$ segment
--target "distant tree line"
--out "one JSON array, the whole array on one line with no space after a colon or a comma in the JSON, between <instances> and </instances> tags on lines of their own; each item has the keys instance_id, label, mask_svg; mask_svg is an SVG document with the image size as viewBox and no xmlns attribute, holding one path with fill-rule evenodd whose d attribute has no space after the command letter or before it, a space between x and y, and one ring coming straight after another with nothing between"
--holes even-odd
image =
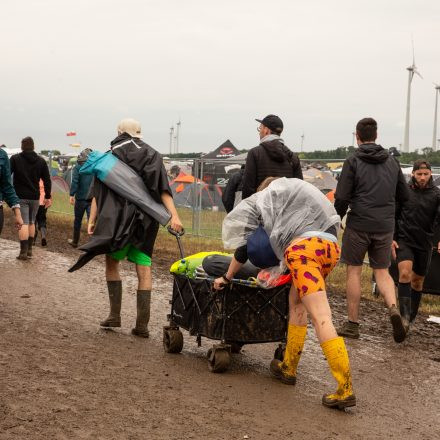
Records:
<instances>
[{"instance_id":1,"label":"distant tree line","mask_svg":"<svg viewBox=\"0 0 440 440\"><path fill-rule=\"evenodd\" d=\"M357 149L351 145L347 147L339 147L335 149L326 151L318 150L311 152L307 152L299 153L299 157L302 159L314 159L318 160L323 159L345 159ZM414 152L406 153L402 153L398 158L399 161L404 164L410 164L419 159L425 159L430 162L434 166L440 166L440 151L434 151L429 146L424 148L415 150Z\"/></svg>"},{"instance_id":2,"label":"distant tree line","mask_svg":"<svg viewBox=\"0 0 440 440\"><path fill-rule=\"evenodd\" d=\"M334 159L339 159L344 160L357 149L353 146L344 147L342 146L335 149L329 150L317 150L310 152L299 153L300 159L313 159L317 160ZM440 151L433 151L432 148L426 147L427 148L418 149L413 152L407 153L402 153L398 158L399 161L404 164L412 164L415 160L423 158L427 160L434 166L440 166ZM190 158L188 159L196 158L200 158L202 153L176 153L178 154L167 155L167 157L177 159ZM241 149L239 153L244 153L249 150Z\"/></svg>"}]
</instances>

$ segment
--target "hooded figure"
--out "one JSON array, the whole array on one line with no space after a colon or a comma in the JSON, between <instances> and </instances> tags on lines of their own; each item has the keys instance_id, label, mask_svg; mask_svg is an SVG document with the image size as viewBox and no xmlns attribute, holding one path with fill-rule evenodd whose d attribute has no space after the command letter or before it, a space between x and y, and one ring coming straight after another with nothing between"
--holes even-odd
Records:
<instances>
[{"instance_id":1,"label":"hooded figure","mask_svg":"<svg viewBox=\"0 0 440 440\"><path fill-rule=\"evenodd\" d=\"M44 159L37 154L34 150L34 140L30 137L25 137L21 143L22 152L11 157L11 172L13 176L13 184L18 197L20 198L20 208L24 226L19 230L20 246L20 253L17 258L21 260L26 260L32 257L32 247L34 242L35 232L35 221L39 207L40 191L40 178L43 182L44 188L44 203L48 204L51 197L51 181L48 167Z\"/></svg>"},{"instance_id":2,"label":"hooded figure","mask_svg":"<svg viewBox=\"0 0 440 440\"><path fill-rule=\"evenodd\" d=\"M93 176L89 175L81 174L80 171L92 151L89 147L80 152L77 158L77 164L73 167L72 174L72 179L70 189L70 203L74 205L74 216L73 239L68 239L68 243L75 249L78 245L80 237L81 225L85 212L88 220L90 215L91 199L89 194Z\"/></svg>"},{"instance_id":3,"label":"hooded figure","mask_svg":"<svg viewBox=\"0 0 440 440\"><path fill-rule=\"evenodd\" d=\"M259 185L268 177L282 177L303 179L300 161L297 155L290 150L284 143L280 136L283 130L283 124L280 118L275 115L269 115L261 120L257 119L260 124L258 129L260 138L260 145L253 148L248 152L243 180L242 195L243 200L255 193Z\"/></svg>"}]
</instances>

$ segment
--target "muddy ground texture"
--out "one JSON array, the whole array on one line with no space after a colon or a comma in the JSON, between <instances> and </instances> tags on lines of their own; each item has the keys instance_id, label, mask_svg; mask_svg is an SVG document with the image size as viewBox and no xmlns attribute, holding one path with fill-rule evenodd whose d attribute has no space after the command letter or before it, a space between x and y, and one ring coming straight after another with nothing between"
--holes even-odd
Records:
<instances>
[{"instance_id":1,"label":"muddy ground texture","mask_svg":"<svg viewBox=\"0 0 440 440\"><path fill-rule=\"evenodd\" d=\"M297 384L293 387L278 382L270 377L268 367L277 344L246 345L241 354L233 355L232 365L226 373L215 374L208 372L206 354L213 342L205 339L201 347L184 331L184 348L180 355L165 354L162 345L162 327L166 322L173 282L167 270L174 255L159 253L155 256L152 314L149 340L139 339L130 334L136 311L136 279L132 268L126 264L123 269L124 287L121 330L111 331L100 330L98 322L107 315L108 302L104 279L102 259L96 259L74 274L66 273L80 252L70 248L54 231L47 249L37 246L32 261L17 261L18 243L4 239L14 236L8 227L0 240L0 439L356 439L384 438L425 439L440 438L440 326L426 321L427 316L419 315L407 341L399 345L393 342L386 311L380 303L363 301L361 309L362 317L361 340L347 340L358 406L342 412L321 407L321 395L336 387L311 327L299 367ZM341 323L345 315L345 299L330 292L329 296L336 323Z\"/></svg>"}]
</instances>

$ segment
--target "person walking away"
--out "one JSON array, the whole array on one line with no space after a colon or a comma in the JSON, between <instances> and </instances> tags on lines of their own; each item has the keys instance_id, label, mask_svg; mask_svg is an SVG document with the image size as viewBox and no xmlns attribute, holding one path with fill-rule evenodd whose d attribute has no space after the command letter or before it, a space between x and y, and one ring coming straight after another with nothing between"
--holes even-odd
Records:
<instances>
[{"instance_id":1,"label":"person walking away","mask_svg":"<svg viewBox=\"0 0 440 440\"><path fill-rule=\"evenodd\" d=\"M15 225L18 231L22 227L23 221L21 216L19 199L15 191L11 181L10 163L7 154L3 149L6 146L2 145L0 147L0 235L2 231L4 223L3 200L5 200L13 212L15 220Z\"/></svg>"},{"instance_id":2,"label":"person walking away","mask_svg":"<svg viewBox=\"0 0 440 440\"><path fill-rule=\"evenodd\" d=\"M230 177L222 195L222 201L226 211L228 213L241 201L242 197L243 180L245 165L242 165L239 171L235 173Z\"/></svg>"},{"instance_id":3,"label":"person walking away","mask_svg":"<svg viewBox=\"0 0 440 440\"><path fill-rule=\"evenodd\" d=\"M262 227L267 235L275 255L279 260L283 260L292 275L292 285L289 296L289 316L286 351L282 362L276 359L272 360L269 371L285 384L296 385L296 372L305 341L307 330L307 314L310 314L322 350L327 359L331 371L338 384L337 392L323 395L322 402L324 406L341 409L357 405L353 390L349 358L343 338L338 336L332 322L331 312L326 293L325 280L338 262L340 253L337 238L340 219L330 201L313 185L296 178L277 178L269 177L261 184L257 193L244 200L227 215L223 223L223 240L225 249L237 249L225 275L216 279L214 283L214 289L221 289L230 282L247 259L247 244L253 233Z\"/></svg>"},{"instance_id":4,"label":"person walking away","mask_svg":"<svg viewBox=\"0 0 440 440\"><path fill-rule=\"evenodd\" d=\"M143 223L132 225L136 230L126 230L123 234L131 234L131 238L138 244L131 243L111 253L106 255L106 276L110 305L110 315L99 324L103 327L121 327L121 319L122 283L119 271L119 261L126 259L135 264L138 279L137 302L137 314L136 325L132 330L132 334L140 337L149 338L148 324L150 317L150 309L152 282L151 269L153 249L159 226L157 221L142 213ZM118 135L111 143L112 154L132 168L142 179L151 196L158 202L163 204L171 215L170 225L172 229L180 232L183 228L174 204L165 168L160 154L150 146L141 140L141 128L140 123L132 119L123 119L118 126ZM91 236L100 229L106 230L106 222L111 222L105 215L111 215L106 204L111 203L104 186L99 180L95 178L92 190L94 197L92 201L91 212L88 225L88 232ZM103 214L104 222L100 222L100 210ZM124 206L132 205L125 200ZM120 215L112 211L113 216Z\"/></svg>"},{"instance_id":5,"label":"person walking away","mask_svg":"<svg viewBox=\"0 0 440 440\"><path fill-rule=\"evenodd\" d=\"M74 248L78 247L81 231L82 220L85 212L88 220L90 216L91 200L89 193L93 178L93 176L88 174L81 174L80 171L84 163L86 162L89 155L93 150L89 148L86 148L78 155L77 162L73 168L72 173L72 180L70 190L70 204L74 206L74 214L73 237L72 239L68 239L68 243Z\"/></svg>"},{"instance_id":6,"label":"person walking away","mask_svg":"<svg viewBox=\"0 0 440 440\"><path fill-rule=\"evenodd\" d=\"M45 204L44 199L45 201L45 197L44 184L41 178L39 184L40 189L40 193L39 206L36 217L36 225L35 232L34 241L33 245L36 246L37 238L39 231L41 235L41 246L46 247L47 245L47 211L52 204L52 199L49 200L49 203Z\"/></svg>"},{"instance_id":7,"label":"person walking away","mask_svg":"<svg viewBox=\"0 0 440 440\"><path fill-rule=\"evenodd\" d=\"M440 190L433 185L433 181L430 163L422 158L413 163L412 177L409 186L409 200L402 205L398 205L396 212L396 225L392 247L393 258L397 260L399 275L398 293L400 310L401 315L409 322L413 322L417 315L421 299L424 280L430 265L433 247L440 254L440 242L434 244L433 240L434 230L440 224Z\"/></svg>"},{"instance_id":8,"label":"person walking away","mask_svg":"<svg viewBox=\"0 0 440 440\"><path fill-rule=\"evenodd\" d=\"M39 182L42 178L45 192L44 199L45 208L49 206L51 197L51 183L48 166L43 158L38 155L34 150L34 140L30 137L25 137L21 142L21 146L22 152L11 157L11 172L13 175L13 184L16 192L20 200L20 208L23 221L23 227L19 230L20 248L20 252L17 258L21 260L26 260L32 257L32 249L35 233L35 221L39 205Z\"/></svg>"},{"instance_id":9,"label":"person walking away","mask_svg":"<svg viewBox=\"0 0 440 440\"><path fill-rule=\"evenodd\" d=\"M371 118L364 118L356 124L356 137L359 148L344 163L335 194L335 208L342 220L350 206L342 241L341 262L347 264L347 292L348 320L338 330L338 335L353 338L359 338L359 309L361 294L361 274L365 256L368 251L369 264L372 269L379 289L389 310L394 340L399 343L405 339L408 324L402 319L396 306L395 286L388 270L390 263L390 249L393 239L396 202L403 203L409 198L408 188L399 164L382 146L376 144L377 134L377 122Z\"/></svg>"},{"instance_id":10,"label":"person walking away","mask_svg":"<svg viewBox=\"0 0 440 440\"><path fill-rule=\"evenodd\" d=\"M268 177L282 177L303 179L300 161L297 155L290 150L284 143L280 136L284 128L282 120L276 115L270 114L261 120L256 118L256 121L260 123L258 129L260 140L259 146L253 148L248 152L243 179L242 199L245 199L255 193L259 185Z\"/></svg>"}]
</instances>

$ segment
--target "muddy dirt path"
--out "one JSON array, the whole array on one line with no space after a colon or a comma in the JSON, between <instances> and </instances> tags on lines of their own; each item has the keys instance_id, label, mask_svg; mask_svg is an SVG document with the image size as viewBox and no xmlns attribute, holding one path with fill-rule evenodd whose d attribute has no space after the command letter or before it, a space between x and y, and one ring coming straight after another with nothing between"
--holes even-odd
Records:
<instances>
[{"instance_id":1,"label":"muddy dirt path","mask_svg":"<svg viewBox=\"0 0 440 440\"><path fill-rule=\"evenodd\" d=\"M245 439L366 439L385 438L426 439L440 438L440 327L426 322L426 316L418 318L408 341L400 345L394 344L384 309L379 303L363 302L362 311L365 320L360 341L347 341L351 359L358 406L344 413L323 408L320 402L322 394L335 386L312 329L306 342L295 388L270 379L268 368L276 344L246 346L241 355L235 355L230 370L220 376L208 372L205 355L212 342L204 340L201 349L184 331L185 343L182 355L164 354L161 339L173 282L164 267L155 267L150 340L142 340L130 335L135 318L135 275L124 268L123 327L117 331L102 331L97 323L107 315L108 305L101 261L94 261L75 274L67 274L67 269L76 258L71 251L61 254L37 248L32 263L16 261L17 243L0 239L0 439ZM336 321L343 321L344 301L339 295L329 295Z\"/></svg>"}]
</instances>

